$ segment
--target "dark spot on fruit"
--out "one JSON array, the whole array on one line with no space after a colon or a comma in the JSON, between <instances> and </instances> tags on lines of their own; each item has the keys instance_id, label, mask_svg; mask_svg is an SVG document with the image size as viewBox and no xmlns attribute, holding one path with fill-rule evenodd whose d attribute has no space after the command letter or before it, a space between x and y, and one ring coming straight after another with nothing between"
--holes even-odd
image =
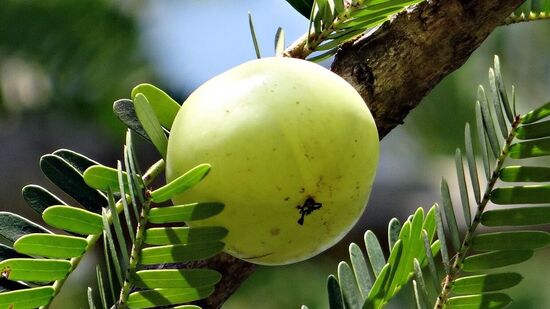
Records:
<instances>
[{"instance_id":1,"label":"dark spot on fruit","mask_svg":"<svg viewBox=\"0 0 550 309\"><path fill-rule=\"evenodd\" d=\"M280 229L278 228L273 228L270 230L270 234L273 236L276 236L280 234Z\"/></svg>"},{"instance_id":2,"label":"dark spot on fruit","mask_svg":"<svg viewBox=\"0 0 550 309\"><path fill-rule=\"evenodd\" d=\"M302 225L304 224L305 216L309 215L310 214L314 211L321 208L322 204L315 201L313 197L308 197L305 201L303 205L300 205L296 207L299 211L299 213L301 216L297 222L298 224Z\"/></svg>"},{"instance_id":3,"label":"dark spot on fruit","mask_svg":"<svg viewBox=\"0 0 550 309\"><path fill-rule=\"evenodd\" d=\"M299 105L301 103L298 101L296 101L295 104Z\"/></svg>"},{"instance_id":4,"label":"dark spot on fruit","mask_svg":"<svg viewBox=\"0 0 550 309\"><path fill-rule=\"evenodd\" d=\"M277 186L276 185L276 189L279 191L283 190L282 189L281 187Z\"/></svg>"},{"instance_id":5,"label":"dark spot on fruit","mask_svg":"<svg viewBox=\"0 0 550 309\"><path fill-rule=\"evenodd\" d=\"M276 148L272 148L272 151L276 151Z\"/></svg>"},{"instance_id":6,"label":"dark spot on fruit","mask_svg":"<svg viewBox=\"0 0 550 309\"><path fill-rule=\"evenodd\" d=\"M299 192L300 193L304 193L305 192L305 188L302 187Z\"/></svg>"},{"instance_id":7,"label":"dark spot on fruit","mask_svg":"<svg viewBox=\"0 0 550 309\"><path fill-rule=\"evenodd\" d=\"M290 198L291 197L286 197L285 196L284 201L288 201Z\"/></svg>"},{"instance_id":8,"label":"dark spot on fruit","mask_svg":"<svg viewBox=\"0 0 550 309\"><path fill-rule=\"evenodd\" d=\"M356 154L354 154L350 157L355 158Z\"/></svg>"}]
</instances>

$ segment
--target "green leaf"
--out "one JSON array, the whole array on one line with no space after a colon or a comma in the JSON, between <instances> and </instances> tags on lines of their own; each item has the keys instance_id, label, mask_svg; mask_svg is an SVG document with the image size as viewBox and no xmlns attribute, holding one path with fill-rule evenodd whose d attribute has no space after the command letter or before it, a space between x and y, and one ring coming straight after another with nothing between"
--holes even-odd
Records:
<instances>
[{"instance_id":1,"label":"green leaf","mask_svg":"<svg viewBox=\"0 0 550 309\"><path fill-rule=\"evenodd\" d=\"M433 281L432 282L435 289L439 289L440 287L439 277L433 256L430 243L429 242L428 236L425 230L423 230L422 235L424 248L424 252L426 257L427 265L428 263L428 268L430 271L430 277L431 277Z\"/></svg>"},{"instance_id":2,"label":"green leaf","mask_svg":"<svg viewBox=\"0 0 550 309\"><path fill-rule=\"evenodd\" d=\"M114 102L113 106L113 110L116 116L130 129L145 139L150 141L150 139L140 123L135 110L134 104L131 100L127 99L121 99Z\"/></svg>"},{"instance_id":3,"label":"green leaf","mask_svg":"<svg viewBox=\"0 0 550 309\"><path fill-rule=\"evenodd\" d=\"M309 19L311 12L314 0L286 0L293 8L305 17Z\"/></svg>"},{"instance_id":4,"label":"green leaf","mask_svg":"<svg viewBox=\"0 0 550 309\"><path fill-rule=\"evenodd\" d=\"M120 192L120 188L118 178L118 170L108 167L100 165L95 165L88 168L83 174L84 180L88 186L99 190L106 191L110 189L114 192ZM123 171L124 180L126 180L127 175ZM124 184L127 188L128 184L127 181L124 181Z\"/></svg>"},{"instance_id":5,"label":"green leaf","mask_svg":"<svg viewBox=\"0 0 550 309\"><path fill-rule=\"evenodd\" d=\"M102 219L104 232L103 234L104 238L103 239L107 246L105 252L106 258L106 263L109 264L107 254L111 254L110 255L119 284L122 286L123 282L123 277L121 268L124 267L122 264L127 262L129 262L125 260L121 262L118 257L114 242L111 231L111 228L107 218L107 210L102 208Z\"/></svg>"},{"instance_id":6,"label":"green leaf","mask_svg":"<svg viewBox=\"0 0 550 309\"><path fill-rule=\"evenodd\" d=\"M150 228L145 230L144 241L146 244L155 245L180 244L184 244L206 242L222 240L228 233L227 229L220 227L160 227L158 228Z\"/></svg>"},{"instance_id":7,"label":"green leaf","mask_svg":"<svg viewBox=\"0 0 550 309\"><path fill-rule=\"evenodd\" d=\"M514 120L514 115L512 111L504 85L504 82L500 68L499 56L495 55L494 58L494 68L496 85L498 90L499 99L504 109L508 120L511 124Z\"/></svg>"},{"instance_id":8,"label":"green leaf","mask_svg":"<svg viewBox=\"0 0 550 309\"><path fill-rule=\"evenodd\" d=\"M70 206L59 206L52 206L46 209L42 215L43 220L48 224L53 227L80 234L85 235L100 234L103 230L103 223L100 215L78 208Z\"/></svg>"},{"instance_id":9,"label":"green leaf","mask_svg":"<svg viewBox=\"0 0 550 309\"><path fill-rule=\"evenodd\" d=\"M460 239L458 227L456 220L448 186L447 181L443 178L441 182L441 193L442 197L444 214L446 218L447 226L449 230L450 234L451 242L455 251L458 251L460 248Z\"/></svg>"},{"instance_id":10,"label":"green leaf","mask_svg":"<svg viewBox=\"0 0 550 309\"><path fill-rule=\"evenodd\" d=\"M321 53L312 57L307 58L308 61L315 62L320 62L329 58L335 54L339 48L340 47L336 47L324 53Z\"/></svg>"},{"instance_id":11,"label":"green leaf","mask_svg":"<svg viewBox=\"0 0 550 309\"><path fill-rule=\"evenodd\" d=\"M149 215L149 222L154 223L170 223L181 222L204 219L215 215L223 211L224 205L220 203L194 203L192 204L165 207L151 208Z\"/></svg>"},{"instance_id":12,"label":"green leaf","mask_svg":"<svg viewBox=\"0 0 550 309\"><path fill-rule=\"evenodd\" d=\"M52 286L47 286L43 287L38 287L15 291L0 293L0 307L3 308L17 309L18 308L36 308L48 304L50 300L54 295L55 291Z\"/></svg>"},{"instance_id":13,"label":"green leaf","mask_svg":"<svg viewBox=\"0 0 550 309\"><path fill-rule=\"evenodd\" d=\"M93 292L91 287L88 287L87 292L88 301L89 309L96 309L94 302L93 296Z\"/></svg>"},{"instance_id":14,"label":"green leaf","mask_svg":"<svg viewBox=\"0 0 550 309\"><path fill-rule=\"evenodd\" d=\"M109 189L108 193L109 205L109 209L111 216L111 225L114 229L119 251L125 264L130 261L126 239L122 230L122 227L120 222L119 215L116 208L116 205L113 194Z\"/></svg>"},{"instance_id":15,"label":"green leaf","mask_svg":"<svg viewBox=\"0 0 550 309\"><path fill-rule=\"evenodd\" d=\"M52 233L46 229L19 215L7 212L0 212L0 235L12 242L15 242L19 238L25 235L32 233Z\"/></svg>"},{"instance_id":16,"label":"green leaf","mask_svg":"<svg viewBox=\"0 0 550 309\"><path fill-rule=\"evenodd\" d=\"M443 219L439 207L436 203L435 208L435 217L437 229L437 233L438 241L439 239L441 245L440 250L443 262L443 265L447 275L450 271L450 266L449 255L447 249L447 248L444 229L443 224Z\"/></svg>"},{"instance_id":17,"label":"green leaf","mask_svg":"<svg viewBox=\"0 0 550 309\"><path fill-rule=\"evenodd\" d=\"M18 239L14 244L14 249L21 253L31 255L53 258L70 258L82 255L86 250L88 243L84 238L72 236L49 234L28 234Z\"/></svg>"},{"instance_id":18,"label":"green leaf","mask_svg":"<svg viewBox=\"0 0 550 309\"><path fill-rule=\"evenodd\" d=\"M44 188L37 185L27 185L22 189L22 193L23 197L29 206L35 211L39 214L42 214L46 208L55 205L65 205L67 204Z\"/></svg>"},{"instance_id":19,"label":"green leaf","mask_svg":"<svg viewBox=\"0 0 550 309\"><path fill-rule=\"evenodd\" d=\"M470 128L468 123L466 123L465 128L465 148L469 171L472 188L474 193L474 197L477 202L481 201L481 197L478 174L477 172L477 168L473 146L471 137Z\"/></svg>"},{"instance_id":20,"label":"green leaf","mask_svg":"<svg viewBox=\"0 0 550 309\"><path fill-rule=\"evenodd\" d=\"M392 287L390 287L390 292L397 293L404 284L405 286L413 272L413 261L415 257L423 258L423 244L421 236L422 228L424 220L424 212L422 208L418 208L411 220L410 227L410 233L407 227L409 222L406 222L401 231L400 238L403 242L403 251L401 259L398 264L394 279L392 279ZM386 298L389 300L390 297Z\"/></svg>"},{"instance_id":21,"label":"green leaf","mask_svg":"<svg viewBox=\"0 0 550 309\"><path fill-rule=\"evenodd\" d=\"M163 158L166 158L167 144L167 137L162 128L158 118L157 118L153 109L147 98L143 94L139 93L134 97L134 104L137 116L145 131L149 137L151 141L159 152Z\"/></svg>"},{"instance_id":22,"label":"green leaf","mask_svg":"<svg viewBox=\"0 0 550 309\"><path fill-rule=\"evenodd\" d=\"M524 125L519 127L516 132L516 137L523 140L541 138L550 136L550 121L543 121L545 122L540 122L532 124Z\"/></svg>"},{"instance_id":23,"label":"green leaf","mask_svg":"<svg viewBox=\"0 0 550 309\"><path fill-rule=\"evenodd\" d=\"M41 259L15 258L14 259L10 259L0 262L0 268L3 277L13 281L20 281L49 282L65 278L68 274L71 268L71 262L65 260Z\"/></svg>"},{"instance_id":24,"label":"green leaf","mask_svg":"<svg viewBox=\"0 0 550 309\"><path fill-rule=\"evenodd\" d=\"M88 210L96 213L100 212L102 207L107 205L107 201L106 197L96 190L86 185L82 176L74 167L60 157L53 155L43 155L40 160L40 166L45 175L55 184L81 204Z\"/></svg>"},{"instance_id":25,"label":"green leaf","mask_svg":"<svg viewBox=\"0 0 550 309\"><path fill-rule=\"evenodd\" d=\"M151 290L144 290L131 293L128 298L128 305L130 309L139 308L146 308L162 306L189 302L205 298L214 292L214 287L201 287L199 288L163 288Z\"/></svg>"},{"instance_id":26,"label":"green leaf","mask_svg":"<svg viewBox=\"0 0 550 309\"><path fill-rule=\"evenodd\" d=\"M473 250L480 251L505 250L530 250L539 249L548 246L550 243L550 233L543 231L511 231L507 232L497 232L477 235L473 238L471 244Z\"/></svg>"},{"instance_id":27,"label":"green leaf","mask_svg":"<svg viewBox=\"0 0 550 309\"><path fill-rule=\"evenodd\" d=\"M362 296L363 301L366 299L372 286L374 279L369 271L365 258L359 246L352 242L349 247L349 253L352 266L356 281Z\"/></svg>"},{"instance_id":28,"label":"green leaf","mask_svg":"<svg viewBox=\"0 0 550 309\"><path fill-rule=\"evenodd\" d=\"M372 268L375 276L378 277L380 273L386 262L384 255L378 240L376 236L372 231L368 230L364 235L364 240L366 249L369 259Z\"/></svg>"},{"instance_id":29,"label":"green leaf","mask_svg":"<svg viewBox=\"0 0 550 309\"><path fill-rule=\"evenodd\" d=\"M419 289L417 285L417 281L413 279L412 281L413 289L413 296L415 303L417 309L422 309L426 308L426 305L425 305L421 295Z\"/></svg>"},{"instance_id":30,"label":"green leaf","mask_svg":"<svg viewBox=\"0 0 550 309\"><path fill-rule=\"evenodd\" d=\"M534 252L531 250L515 250L513 251L492 251L475 255L469 256L464 259L463 266L463 270L467 272L473 272L507 266L517 264L525 261L531 258Z\"/></svg>"},{"instance_id":31,"label":"green leaf","mask_svg":"<svg viewBox=\"0 0 550 309\"><path fill-rule=\"evenodd\" d=\"M397 218L392 218L389 223L388 226L388 243L390 250L391 250L397 241L399 237L399 235L401 228L401 224Z\"/></svg>"},{"instance_id":32,"label":"green leaf","mask_svg":"<svg viewBox=\"0 0 550 309\"><path fill-rule=\"evenodd\" d=\"M521 117L521 123L523 124L527 124L535 122L545 118L550 115L550 101L542 106L528 113Z\"/></svg>"},{"instance_id":33,"label":"green leaf","mask_svg":"<svg viewBox=\"0 0 550 309\"><path fill-rule=\"evenodd\" d=\"M338 266L338 281L344 298L345 304L345 308L352 309L360 309L363 302L363 299L360 292L353 273L351 268L347 263L342 261Z\"/></svg>"},{"instance_id":34,"label":"green leaf","mask_svg":"<svg viewBox=\"0 0 550 309\"><path fill-rule=\"evenodd\" d=\"M369 309L380 308L384 301L384 293L383 288L387 283L390 279L390 265L386 264L383 268L376 280L370 292L368 297L363 306L363 309ZM401 250L401 243L399 240L396 244L395 248L392 252L396 252Z\"/></svg>"},{"instance_id":35,"label":"green leaf","mask_svg":"<svg viewBox=\"0 0 550 309\"><path fill-rule=\"evenodd\" d=\"M481 223L486 226L518 226L533 225L546 224L550 223L550 207L541 206L539 207L527 207L492 210L486 211L482 214Z\"/></svg>"},{"instance_id":36,"label":"green leaf","mask_svg":"<svg viewBox=\"0 0 550 309\"><path fill-rule=\"evenodd\" d=\"M144 270L136 272L136 278L135 285L140 288L171 288L175 287L182 288L203 287L212 286L218 283L221 279L221 274L216 271L208 269L164 269L160 270Z\"/></svg>"},{"instance_id":37,"label":"green leaf","mask_svg":"<svg viewBox=\"0 0 550 309\"><path fill-rule=\"evenodd\" d=\"M164 186L151 192L151 200L156 203L160 203L166 201L179 194L185 191L199 183L209 172L211 168L211 164L200 164L183 174Z\"/></svg>"},{"instance_id":38,"label":"green leaf","mask_svg":"<svg viewBox=\"0 0 550 309\"><path fill-rule=\"evenodd\" d=\"M539 139L533 140L512 144L509 149L509 155L511 158L518 159L543 156L550 155L550 138L545 138L543 139Z\"/></svg>"},{"instance_id":39,"label":"green leaf","mask_svg":"<svg viewBox=\"0 0 550 309\"><path fill-rule=\"evenodd\" d=\"M502 187L494 189L491 193L490 196L491 201L496 204L529 204L550 203L550 185L530 185L528 186L522 186Z\"/></svg>"},{"instance_id":40,"label":"green leaf","mask_svg":"<svg viewBox=\"0 0 550 309\"><path fill-rule=\"evenodd\" d=\"M462 296L449 298L448 303L449 308L472 309L496 309L503 308L509 305L513 301L508 295L501 293L490 293L488 294L483 294L466 296Z\"/></svg>"},{"instance_id":41,"label":"green leaf","mask_svg":"<svg viewBox=\"0 0 550 309\"><path fill-rule=\"evenodd\" d=\"M491 149L495 158L499 156L500 150L500 146L498 138L493 122L493 116L487 102L480 102L481 110L483 118L484 125L485 131L487 135Z\"/></svg>"},{"instance_id":42,"label":"green leaf","mask_svg":"<svg viewBox=\"0 0 550 309\"><path fill-rule=\"evenodd\" d=\"M489 161L488 149L485 131L483 123L483 117L481 111L481 107L479 103L480 102L476 102L475 112L476 116L476 123L478 139L478 143L480 147L480 151L482 156L482 160L486 178L487 182L491 177L491 167ZM471 160L476 158L468 158L466 159ZM470 164L470 161L467 162ZM471 168L470 171L471 174Z\"/></svg>"},{"instance_id":43,"label":"green leaf","mask_svg":"<svg viewBox=\"0 0 550 309\"><path fill-rule=\"evenodd\" d=\"M403 242L400 238L391 252L387 264L383 268L376 280L363 308L378 308L387 302L387 299L392 296L393 292L391 289L393 280L396 276L396 272L403 255ZM405 223L404 228L408 225Z\"/></svg>"},{"instance_id":44,"label":"green leaf","mask_svg":"<svg viewBox=\"0 0 550 309\"><path fill-rule=\"evenodd\" d=\"M285 46L285 33L283 29L284 28L279 27L277 30L275 37L274 45L275 55L280 56L282 56L284 52Z\"/></svg>"},{"instance_id":45,"label":"green leaf","mask_svg":"<svg viewBox=\"0 0 550 309\"><path fill-rule=\"evenodd\" d=\"M53 154L58 156L67 162L82 174L88 167L95 165L99 165L99 163L81 154L71 150L65 149L60 149L53 152Z\"/></svg>"},{"instance_id":46,"label":"green leaf","mask_svg":"<svg viewBox=\"0 0 550 309\"><path fill-rule=\"evenodd\" d=\"M423 277L421 266L416 258L414 258L414 263L413 261L414 268L415 280L413 280L413 282L417 282L418 287L414 290L418 290L420 291L414 294L416 294L417 304L419 308L423 308L426 307L425 304L429 300L428 293L426 286L425 281Z\"/></svg>"},{"instance_id":47,"label":"green leaf","mask_svg":"<svg viewBox=\"0 0 550 309\"><path fill-rule=\"evenodd\" d=\"M508 166L501 169L499 174L499 178L503 181L510 182L546 182L550 181L550 167L526 166Z\"/></svg>"},{"instance_id":48,"label":"green leaf","mask_svg":"<svg viewBox=\"0 0 550 309\"><path fill-rule=\"evenodd\" d=\"M130 241L133 243L135 240L135 234L132 222L131 214L127 199L127 191L133 191L129 187L124 185L125 181L127 182L128 178L127 173L125 178L122 169L121 161L117 161L117 181L119 185L119 191L121 196L120 201L123 207L123 212L126 222L126 226L128 230L130 237ZM139 216L135 216L136 220L139 220Z\"/></svg>"},{"instance_id":49,"label":"green leaf","mask_svg":"<svg viewBox=\"0 0 550 309\"><path fill-rule=\"evenodd\" d=\"M137 86L133 88L131 96L134 101L137 95L141 93L146 97L152 108L161 125L168 129L171 129L174 120L180 108L179 104L167 94L162 90L151 84L144 83Z\"/></svg>"},{"instance_id":50,"label":"green leaf","mask_svg":"<svg viewBox=\"0 0 550 309\"><path fill-rule=\"evenodd\" d=\"M329 275L327 282L328 297L329 303L329 308L332 309L343 309L345 308L344 303L344 301L340 286L335 276L331 275Z\"/></svg>"},{"instance_id":51,"label":"green leaf","mask_svg":"<svg viewBox=\"0 0 550 309\"><path fill-rule=\"evenodd\" d=\"M456 294L466 295L469 294L478 294L486 292L496 291L513 287L521 282L523 278L519 273L496 273L494 274L486 274L464 277L456 279L453 283L452 288L452 292Z\"/></svg>"},{"instance_id":52,"label":"green leaf","mask_svg":"<svg viewBox=\"0 0 550 309\"><path fill-rule=\"evenodd\" d=\"M102 303L103 307L104 308L108 308L106 297L106 290L104 285L100 267L98 264L96 267L96 274L101 303ZM114 296L114 292L111 285L111 294L113 302L113 303L116 301Z\"/></svg>"},{"instance_id":53,"label":"green leaf","mask_svg":"<svg viewBox=\"0 0 550 309\"><path fill-rule=\"evenodd\" d=\"M493 96L493 105L495 112L497 121L501 132L501 136L505 139L507 138L508 132L506 121L503 114L502 109L501 101L498 95L498 91L496 87L496 83L493 69L491 68L489 71L489 78L491 89ZM488 102L485 92L484 88L479 84L478 91L478 101L483 102Z\"/></svg>"},{"instance_id":54,"label":"green leaf","mask_svg":"<svg viewBox=\"0 0 550 309\"><path fill-rule=\"evenodd\" d=\"M455 154L455 165L457 173L457 177L459 188L461 200L462 209L463 211L464 217L467 227L470 227L471 223L471 216L469 200L469 196L466 183L464 168L461 151L457 147ZM448 185L447 188L448 191Z\"/></svg>"},{"instance_id":55,"label":"green leaf","mask_svg":"<svg viewBox=\"0 0 550 309\"><path fill-rule=\"evenodd\" d=\"M253 44L255 51L257 59L260 59L261 57L260 50L257 39L252 18L252 15L249 11L248 13L248 18L250 33L252 38Z\"/></svg>"},{"instance_id":56,"label":"green leaf","mask_svg":"<svg viewBox=\"0 0 550 309\"><path fill-rule=\"evenodd\" d=\"M435 206L432 206L428 212L425 217L423 228L426 232L429 243L430 242L432 241L436 232L436 221L435 217L436 211Z\"/></svg>"},{"instance_id":57,"label":"green leaf","mask_svg":"<svg viewBox=\"0 0 550 309\"><path fill-rule=\"evenodd\" d=\"M104 232L103 235L103 252L106 272L107 274L107 283L109 284L109 288L111 296L113 303L117 302L116 301L115 292L115 288L113 280L112 269L110 260L109 255L110 249L109 251L109 246L107 238ZM98 281L99 286L103 285L102 282L101 270L98 265L96 269L96 274Z\"/></svg>"},{"instance_id":58,"label":"green leaf","mask_svg":"<svg viewBox=\"0 0 550 309\"><path fill-rule=\"evenodd\" d=\"M219 242L204 242L195 244L179 245L170 245L146 248L142 250L140 258L140 263L146 265L157 264L186 262L203 259L211 257L222 251L225 243Z\"/></svg>"}]
</instances>

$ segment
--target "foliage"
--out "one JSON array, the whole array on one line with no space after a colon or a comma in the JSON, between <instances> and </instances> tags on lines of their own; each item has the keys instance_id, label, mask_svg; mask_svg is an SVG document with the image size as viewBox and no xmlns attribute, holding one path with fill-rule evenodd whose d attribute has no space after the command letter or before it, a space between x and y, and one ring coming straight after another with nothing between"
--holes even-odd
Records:
<instances>
[{"instance_id":1,"label":"foliage","mask_svg":"<svg viewBox=\"0 0 550 309\"><path fill-rule=\"evenodd\" d=\"M293 7L310 20L309 28L303 39L299 40L288 48L285 55L300 58L307 58L311 53L320 52L307 59L316 62L326 59L335 54L341 44L351 41L364 34L366 30L380 25L408 6L421 2L423 0L354 0L350 1L338 0L287 0Z\"/></svg>"},{"instance_id":2,"label":"foliage","mask_svg":"<svg viewBox=\"0 0 550 309\"><path fill-rule=\"evenodd\" d=\"M208 202L162 207L158 205L201 181L211 169L208 164L200 165L163 187L153 190L148 186L164 168L164 160L160 160L142 174L135 155L131 131L150 141L164 159L169 131L179 105L161 90L149 84L142 84L133 89L131 99L117 100L113 107L115 113L128 127L123 164L119 161L116 168L106 167L76 152L61 149L41 157L40 167L48 179L83 207L72 207L43 187L31 184L23 188L23 197L48 225L63 232L57 233L16 214L0 211L0 234L9 245L0 245L0 307L20 308L47 307L85 255L99 240L103 240L105 268L96 267L101 307L142 308L176 305L208 297L221 277L218 272L207 269L168 268L165 264L188 262L210 257L222 251L227 230L221 227L172 227L185 221L204 219L222 212L223 204ZM389 222L388 231L390 254L386 259L378 239L371 230L364 234L366 256L356 243L349 246L350 263L340 262L337 276L328 276L328 297L331 308L381 308L403 289L412 289L416 307L502 308L511 302L510 296L500 291L519 284L523 276L510 272L489 273L488 270L523 262L531 258L535 250L550 245L550 233L526 229L526 226L550 223L550 208L546 206L525 207L518 204L549 204L550 167L526 165L525 159L550 155L550 121L543 119L550 115L550 102L524 115L516 114L514 87L510 98L507 94L497 58L489 74L492 102L488 100L483 87L479 88L476 109L478 143L485 180L480 180L470 126L466 124L465 151L468 173L464 169L462 150L457 149L455 160L462 209L467 228L465 236L460 234L448 184L444 178L441 183L442 207L435 205L425 214L421 207L402 224L396 219ZM380 25L405 7L421 0L295 0L286 0L311 21L305 37L284 50L284 32L279 28L275 42L276 54L309 59L319 61L335 54L341 44L356 39L368 29ZM2 32L1 53L12 53L4 46L14 46L40 60L44 55L34 54L34 42L19 39L28 32L39 31L51 16L36 14L34 22L19 30L23 35ZM88 101L90 93L99 98L121 86L117 83L102 83L74 78L79 87L53 85L62 89L86 89L55 98L60 102L74 100ZM550 11L550 0L533 1L518 10L530 12L512 15L506 23L548 18ZM73 58L64 50L57 51L62 58L84 61L95 55L102 67L119 72L104 61L110 57L91 48ZM0 11L1 16L16 16L10 11L26 12L27 6L12 1ZM69 76L83 76L82 72L72 72L53 60L48 66L49 71ZM76 36L61 34L53 40L62 41L69 47L84 43ZM483 233L476 232L479 224L489 227L520 226L513 230ZM128 22L122 16L103 15L101 11L97 17L112 22ZM87 288L90 309L96 307L93 289ZM128 35L100 35L107 40L132 37ZM250 26L258 58L260 56L250 16ZM60 18L73 18L79 14L57 12ZM119 49L101 48L106 53L127 51L123 46ZM83 4L72 4L68 11L77 13ZM512 206L486 210L489 203ZM520 160L521 165L506 165L509 158ZM135 59L121 57L129 68ZM471 213L470 201L475 200L475 214ZM496 186L501 182L514 182L511 186ZM120 65L119 58L110 65ZM107 5L100 0L100 9ZM517 185L526 182L535 184Z\"/></svg>"},{"instance_id":3,"label":"foliage","mask_svg":"<svg viewBox=\"0 0 550 309\"><path fill-rule=\"evenodd\" d=\"M44 188L34 185L25 186L22 193L30 207L40 214L46 223L68 234L56 234L20 216L5 212L0 213L0 235L13 245L0 247L0 268L2 272L0 303L16 308L47 307L64 283L67 277L79 264L83 256L98 240L103 239L106 269L97 268L97 277L102 307L107 308L116 303L119 308L145 308L190 302L210 295L221 276L218 272L206 269L148 269L159 264L188 262L207 258L220 252L224 245L221 241L228 231L220 227L170 227L171 224L204 219L218 214L223 208L223 204L210 202L162 207L157 205L199 183L208 173L211 167L207 164L200 165L155 191L147 186L163 170L163 159L153 165L142 177L133 147L132 134L128 131L124 153L124 172L120 160L116 169L104 166L78 153L62 149L41 158L41 169L51 181L82 205L84 209L68 205ZM135 88L132 95L136 102L133 112L144 133L163 153L165 145L156 142L167 139L160 121L169 128L176 111L173 100L153 86L144 84ZM91 287L88 292L90 308L96 308ZM150 106L147 96L157 105ZM115 293L119 288L120 296L115 298ZM120 200L115 203L115 194ZM128 251L128 241L132 247Z\"/></svg>"},{"instance_id":4,"label":"foliage","mask_svg":"<svg viewBox=\"0 0 550 309\"><path fill-rule=\"evenodd\" d=\"M541 20L550 18L550 0L527 0L524 4L517 8L515 12L504 21L504 24L510 24L530 21Z\"/></svg>"},{"instance_id":5,"label":"foliage","mask_svg":"<svg viewBox=\"0 0 550 309\"><path fill-rule=\"evenodd\" d=\"M550 233L527 229L528 226L550 223L550 206L527 207L523 204L545 204L550 202L548 166L528 166L530 158L550 155L550 140L549 121L542 120L550 115L550 102L522 116L516 113L514 86L511 98L507 95L500 69L499 59L495 55L495 66L489 70L489 75L492 103L488 100L483 87L479 87L476 108L478 143L482 159L484 180L479 180L476 156L469 124L465 126L465 152L471 186L467 187L462 151L458 148L455 155L456 168L462 211L467 227L466 235L461 236L457 224L458 212L453 205L447 180L441 181L442 210L437 204L431 208L423 222L423 209L419 209L401 228L396 218L389 223L388 234L390 254L387 262L373 233L369 231L364 235L368 259L354 243L350 245L351 269L345 261L338 264L338 278L330 274L327 285L330 308L380 308L386 303L413 277L414 302L418 308L436 307L503 308L513 301L508 295L499 291L512 287L520 283L523 277L515 272L488 272L493 269L524 262L532 257L535 250L550 245ZM479 224L489 227L519 227L512 230L477 233ZM496 187L499 180L506 183L520 183L520 185ZM506 165L507 159L517 159L520 165ZM475 212L472 217L470 204L472 197L475 202ZM438 240L432 242L433 230L436 226ZM423 277L429 277L433 283L431 290ZM442 260L436 262L433 257L439 252ZM486 210L490 201L498 207ZM441 277L437 270L441 266L445 272ZM485 181L485 190L479 187ZM499 205L515 206L505 208Z\"/></svg>"}]
</instances>

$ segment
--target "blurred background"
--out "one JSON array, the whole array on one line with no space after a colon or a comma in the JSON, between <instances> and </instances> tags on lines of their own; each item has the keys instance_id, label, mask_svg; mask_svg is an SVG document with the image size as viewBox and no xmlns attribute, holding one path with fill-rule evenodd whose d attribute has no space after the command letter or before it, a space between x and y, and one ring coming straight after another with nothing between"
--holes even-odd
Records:
<instances>
[{"instance_id":1,"label":"blurred background","mask_svg":"<svg viewBox=\"0 0 550 309\"><path fill-rule=\"evenodd\" d=\"M112 104L116 99L129 97L132 87L143 82L152 83L165 90L180 102L198 86L210 78L255 56L248 26L247 11L253 15L262 56L273 56L273 40L277 27L284 27L288 45L307 30L307 21L283 0L245 1L177 0L128 0L32 1L2 0L0 9L0 209L15 212L35 220L41 219L24 204L20 191L24 185L33 183L54 189L40 171L38 164L40 156L60 148L73 149L112 167L121 156L125 129L112 112ZM473 122L475 97L478 83L488 86L487 72L495 54L500 55L505 81L516 86L518 106L521 113L550 100L550 20L498 28L472 56L464 66L441 82L407 118L404 125L393 130L382 142L382 158L374 188L366 213L350 235L334 248L308 261L283 267L259 267L257 271L229 301L224 308L298 308L303 303L313 309L327 307L325 288L327 274L336 272L337 262L347 259L347 247L351 241L362 243L362 232L370 228L385 241L386 225L393 216L402 221L418 207L428 207L439 200L439 181L444 175L456 189L453 156L456 147L462 147L465 121ZM536 258L519 266L525 276L524 282L510 292L516 300L510 308L550 308L548 269L550 250L538 251ZM54 303L54 308L86 308L85 287L95 285L95 265L100 257L92 254L86 257ZM156 159L153 148L141 142L139 154L143 167ZM406 295L391 304L396 308L409 308Z\"/></svg>"}]
</instances>

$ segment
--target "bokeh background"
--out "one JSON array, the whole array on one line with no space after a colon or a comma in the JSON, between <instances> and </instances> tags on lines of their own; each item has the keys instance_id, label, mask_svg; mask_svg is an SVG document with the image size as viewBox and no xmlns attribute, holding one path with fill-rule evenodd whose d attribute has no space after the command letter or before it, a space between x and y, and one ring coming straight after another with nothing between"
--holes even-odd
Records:
<instances>
[{"instance_id":1,"label":"bokeh background","mask_svg":"<svg viewBox=\"0 0 550 309\"><path fill-rule=\"evenodd\" d=\"M116 99L129 97L132 87L141 82L150 82L164 89L180 102L201 83L230 68L255 57L247 20L248 10L253 15L262 55L273 56L273 37L278 26L284 27L288 44L306 31L308 22L283 0L243 1L185 0L66 0L30 1L2 0L0 6L0 209L15 212L36 220L40 220L24 203L19 190L31 182L53 189L38 168L39 157L60 148L74 149L112 167L121 158L124 128L112 113L111 105ZM441 82L407 118L404 125L393 130L382 142L382 158L375 185L366 213L350 235L334 248L306 262L280 267L261 267L226 304L224 308L298 308L302 303L314 308L325 308L327 304L325 289L326 275L335 272L338 261L347 259L347 246L352 241L360 243L365 230L372 229L385 240L387 222L393 217L403 220L418 207L428 207L439 200L439 183L442 175L450 179L451 187L455 185L453 155L456 147L462 147L464 122L473 121L477 84L487 85L487 72L495 53L500 55L506 82L516 85L518 106L522 112L550 100L550 20L498 28L472 56L464 66ZM516 301L510 308L550 308L550 289L549 272L550 249L537 252L536 258L520 266L525 276L524 283L510 291ZM101 258L98 253L87 256L55 302L53 308L86 308L85 287L95 285L94 266ZM143 166L155 161L155 152L142 142L139 147ZM406 295L391 304L396 308L409 308Z\"/></svg>"}]
</instances>

